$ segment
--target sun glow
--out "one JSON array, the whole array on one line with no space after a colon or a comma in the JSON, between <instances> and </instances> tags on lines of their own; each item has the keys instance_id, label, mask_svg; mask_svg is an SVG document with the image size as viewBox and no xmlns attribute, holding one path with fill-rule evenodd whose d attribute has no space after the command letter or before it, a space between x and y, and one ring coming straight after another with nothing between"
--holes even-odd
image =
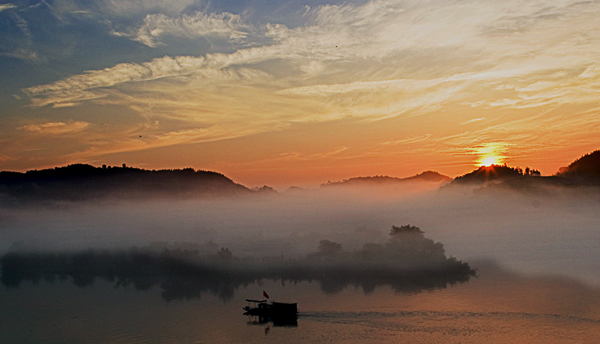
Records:
<instances>
[{"instance_id":1,"label":"sun glow","mask_svg":"<svg viewBox=\"0 0 600 344\"><path fill-rule=\"evenodd\" d=\"M499 142L487 143L475 148L475 152L473 152L479 156L477 162L478 166L483 166L488 167L494 165L500 165L504 163L508 149L508 145L504 143Z\"/></svg>"},{"instance_id":2,"label":"sun glow","mask_svg":"<svg viewBox=\"0 0 600 344\"><path fill-rule=\"evenodd\" d=\"M488 167L492 165L496 165L499 164L499 160L497 157L491 156L489 157L484 157L480 162L481 166L485 166Z\"/></svg>"}]
</instances>

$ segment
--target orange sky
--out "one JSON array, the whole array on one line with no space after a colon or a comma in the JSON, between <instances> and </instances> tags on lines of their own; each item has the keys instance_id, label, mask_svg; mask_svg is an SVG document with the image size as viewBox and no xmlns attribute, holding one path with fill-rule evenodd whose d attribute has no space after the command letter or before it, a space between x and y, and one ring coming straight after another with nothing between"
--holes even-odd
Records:
<instances>
[{"instance_id":1,"label":"orange sky","mask_svg":"<svg viewBox=\"0 0 600 344\"><path fill-rule=\"evenodd\" d=\"M283 190L290 185L309 186L356 176L383 175L406 177L431 169L453 177L473 170L485 157L494 156L512 166L531 167L550 175L580 156L600 147L600 61L600 5L567 0L531 1L382 1L283 3L277 8L252 4L198 6L191 0L170 1L149 0L140 4L98 1L82 4L55 0L33 8L19 2L0 5L1 32L10 44L0 45L1 76L6 81L0 90L0 170L23 170L79 163L139 166L143 168L184 168L216 170L247 186L271 185ZM52 39L48 41L34 22L44 22Z\"/></svg>"}]
</instances>

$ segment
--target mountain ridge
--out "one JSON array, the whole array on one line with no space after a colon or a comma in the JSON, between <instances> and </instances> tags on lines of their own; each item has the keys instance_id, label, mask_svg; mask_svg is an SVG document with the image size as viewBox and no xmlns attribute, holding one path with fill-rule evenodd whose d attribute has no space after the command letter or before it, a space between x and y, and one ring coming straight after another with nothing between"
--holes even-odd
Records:
<instances>
[{"instance_id":1,"label":"mountain ridge","mask_svg":"<svg viewBox=\"0 0 600 344\"><path fill-rule=\"evenodd\" d=\"M276 195L281 193L266 185L259 188L250 188L238 183L218 172L190 168L176 169L148 170L125 166L107 166L97 167L87 164L72 164L61 167L23 172L0 171L0 205L13 205L61 201L72 202L105 199L140 199L158 197L190 199L195 198L249 195ZM362 177L355 177L345 180L321 184L319 188L368 187L391 187L418 183L439 184L444 191L459 186L486 188L490 190L510 189L520 191L537 192L548 186L559 187L600 186L600 150L596 150L575 160L552 176L542 176L536 169L513 167L502 165L482 166L466 174L452 178L434 171L428 170L410 177L401 178L381 175Z\"/></svg>"},{"instance_id":2,"label":"mountain ridge","mask_svg":"<svg viewBox=\"0 0 600 344\"><path fill-rule=\"evenodd\" d=\"M321 184L320 188L327 187L354 186L360 185L365 186L395 184L410 182L434 182L443 183L452 181L452 178L430 170L428 170L413 176L403 178L387 176L377 176L355 177L349 179L336 182L332 182Z\"/></svg>"},{"instance_id":3,"label":"mountain ridge","mask_svg":"<svg viewBox=\"0 0 600 344\"><path fill-rule=\"evenodd\" d=\"M600 187L600 149L585 155L565 167L560 168L556 174L551 176L542 176L538 171L527 167L524 171L519 167L510 167L506 165L500 165L482 166L473 171L457 177L450 183L441 188L445 190L454 188L458 186L465 186L478 187L480 192L489 192L503 190L509 190L532 193L547 192L549 187L569 188L586 187Z\"/></svg>"},{"instance_id":4,"label":"mountain ridge","mask_svg":"<svg viewBox=\"0 0 600 344\"><path fill-rule=\"evenodd\" d=\"M589 153L572 162L570 165L561 168L557 174L558 176L577 177L600 177L600 150L596 150L591 153Z\"/></svg>"},{"instance_id":5,"label":"mountain ridge","mask_svg":"<svg viewBox=\"0 0 600 344\"><path fill-rule=\"evenodd\" d=\"M191 168L164 170L146 170L123 165L122 167L110 166L95 167L87 164L73 164L68 166L39 170L31 170L23 173L19 172L0 172L0 194L4 194L5 202L25 203L34 203L38 201L81 201L106 198L133 199L147 198L158 195L185 198L192 198L202 196L229 196L245 194L251 194L253 191L217 172L200 170L197 171Z\"/></svg>"}]
</instances>

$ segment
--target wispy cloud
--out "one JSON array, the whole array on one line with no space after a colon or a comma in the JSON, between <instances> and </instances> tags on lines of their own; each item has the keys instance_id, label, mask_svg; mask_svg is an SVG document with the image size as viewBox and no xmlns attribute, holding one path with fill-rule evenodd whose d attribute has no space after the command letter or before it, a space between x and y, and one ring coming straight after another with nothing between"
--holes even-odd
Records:
<instances>
[{"instance_id":1,"label":"wispy cloud","mask_svg":"<svg viewBox=\"0 0 600 344\"><path fill-rule=\"evenodd\" d=\"M8 161L13 160L15 159L10 157L10 156L2 154L0 154L0 162L6 162Z\"/></svg>"},{"instance_id":2,"label":"wispy cloud","mask_svg":"<svg viewBox=\"0 0 600 344\"><path fill-rule=\"evenodd\" d=\"M118 132L122 137L110 141L102 140L93 140L87 142L88 148L68 155L67 158L74 161L87 159L93 157L126 152L132 152L181 144L185 144L207 142L235 138L252 134L262 131L267 131L267 128L259 129L253 126L244 127L236 126L207 126L207 127L167 131L145 135L131 135L130 130ZM140 133L144 129L140 129Z\"/></svg>"},{"instance_id":3,"label":"wispy cloud","mask_svg":"<svg viewBox=\"0 0 600 344\"><path fill-rule=\"evenodd\" d=\"M425 135L410 137L402 139L385 141L380 143L380 145L385 146L394 146L398 145L414 143L424 141L429 139L433 136L430 134L425 134Z\"/></svg>"},{"instance_id":4,"label":"wispy cloud","mask_svg":"<svg viewBox=\"0 0 600 344\"><path fill-rule=\"evenodd\" d=\"M461 125L465 125L478 122L483 121L486 119L483 117L480 118L474 118L464 122L460 123Z\"/></svg>"},{"instance_id":5,"label":"wispy cloud","mask_svg":"<svg viewBox=\"0 0 600 344\"><path fill-rule=\"evenodd\" d=\"M164 13L168 15L175 15L182 12L188 7L193 5L198 1L194 0L141 0L131 1L109 0L90 0L95 4L97 9L101 11L107 15L119 17L124 17L150 13Z\"/></svg>"},{"instance_id":6,"label":"wispy cloud","mask_svg":"<svg viewBox=\"0 0 600 344\"><path fill-rule=\"evenodd\" d=\"M315 153L308 153L290 152L281 154L273 159L280 160L282 159L287 160L311 160L328 159L345 158L341 154L350 148L344 146L334 149L336 150L331 151Z\"/></svg>"},{"instance_id":7,"label":"wispy cloud","mask_svg":"<svg viewBox=\"0 0 600 344\"><path fill-rule=\"evenodd\" d=\"M153 80L171 76L175 76L188 74L206 65L205 58L182 57L172 58L166 57L155 59L150 62L140 64L130 63L124 63L102 70L95 70L67 78L51 84L31 87L23 90L32 100L33 106L42 106L64 102L83 101L103 97L105 93L94 91L103 88L110 87L130 82L136 82Z\"/></svg>"},{"instance_id":8,"label":"wispy cloud","mask_svg":"<svg viewBox=\"0 0 600 344\"><path fill-rule=\"evenodd\" d=\"M19 127L19 129L27 132L40 134L57 135L79 132L89 128L91 124L87 122L77 121L68 123L62 122L49 122L38 124L32 124Z\"/></svg>"},{"instance_id":9,"label":"wispy cloud","mask_svg":"<svg viewBox=\"0 0 600 344\"><path fill-rule=\"evenodd\" d=\"M8 4L0 4L0 12L1 12L5 10L17 8L17 6L11 3L6 3Z\"/></svg>"},{"instance_id":10,"label":"wispy cloud","mask_svg":"<svg viewBox=\"0 0 600 344\"><path fill-rule=\"evenodd\" d=\"M240 39L247 36L247 33L241 30L246 26L242 22L240 16L229 13L222 13L218 14L212 13L195 12L193 15L184 14L177 17L170 17L164 14L150 14L146 16L142 25L137 29L130 29L130 33L114 32L115 35L129 37L150 47L155 47L161 43L161 38L168 36L184 37L189 39L193 39L201 37L218 38L220 37L233 40Z\"/></svg>"},{"instance_id":11,"label":"wispy cloud","mask_svg":"<svg viewBox=\"0 0 600 344\"><path fill-rule=\"evenodd\" d=\"M0 55L3 56L11 57L36 63L40 61L40 58L37 52L22 48L17 48L17 49L10 51L0 52Z\"/></svg>"}]
</instances>

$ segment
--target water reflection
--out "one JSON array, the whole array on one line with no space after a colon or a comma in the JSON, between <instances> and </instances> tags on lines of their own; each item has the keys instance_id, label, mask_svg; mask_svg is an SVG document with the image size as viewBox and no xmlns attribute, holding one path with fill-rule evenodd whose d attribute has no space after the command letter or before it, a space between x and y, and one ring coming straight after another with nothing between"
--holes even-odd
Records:
<instances>
[{"instance_id":1,"label":"water reflection","mask_svg":"<svg viewBox=\"0 0 600 344\"><path fill-rule=\"evenodd\" d=\"M595 343L600 333L600 289L582 283L572 278L517 274L488 262L472 262L479 270L479 277L450 288L418 293L397 293L390 285L379 287L371 294L365 295L362 289L349 287L338 293L325 296L318 283L303 282L282 284L280 280L257 280L242 289L237 289L230 302L225 303L215 294L202 292L202 299L194 298L184 302L163 302L159 283L143 293L132 287L126 289L102 278L96 278L90 287L81 288L74 285L68 275L64 284L57 276L52 284L39 277L37 287L23 279L17 288L0 287L0 309L11 310L0 314L0 343L110 343L190 343L194 342L213 343L329 343L333 342L356 343L372 342L385 343L407 342L424 343ZM272 298L282 301L298 302L298 327L277 327L271 322L261 324L259 319L248 319L241 315L245 298L260 295L266 289Z\"/></svg>"},{"instance_id":2,"label":"water reflection","mask_svg":"<svg viewBox=\"0 0 600 344\"><path fill-rule=\"evenodd\" d=\"M297 316L293 317L283 318L259 316L248 316L247 324L254 326L262 326L267 325L265 328L265 334L267 334L270 327L270 323L272 323L274 327L298 327L298 320Z\"/></svg>"},{"instance_id":3,"label":"water reflection","mask_svg":"<svg viewBox=\"0 0 600 344\"><path fill-rule=\"evenodd\" d=\"M318 282L323 293L330 295L339 293L349 286L361 288L365 294L370 294L378 287L387 285L402 293L418 293L424 290L443 289L455 284L467 282L475 273L467 264L450 258L437 265L424 265L418 268L409 269L401 265L388 265L370 262L333 259L305 260L233 260L215 256L210 259L194 260L185 259L186 252L179 251L156 254L133 249L128 251L90 251L71 253L14 252L5 254L0 260L2 267L1 283L8 288L16 288L24 281L29 281L36 285L42 282L49 283L69 280L78 287L88 287L97 279L111 282L115 288L132 286L137 290L145 291L158 286L165 301L199 299L204 294L215 295L224 302L230 301L238 289L263 280L280 281L283 286L287 283Z\"/></svg>"}]
</instances>

